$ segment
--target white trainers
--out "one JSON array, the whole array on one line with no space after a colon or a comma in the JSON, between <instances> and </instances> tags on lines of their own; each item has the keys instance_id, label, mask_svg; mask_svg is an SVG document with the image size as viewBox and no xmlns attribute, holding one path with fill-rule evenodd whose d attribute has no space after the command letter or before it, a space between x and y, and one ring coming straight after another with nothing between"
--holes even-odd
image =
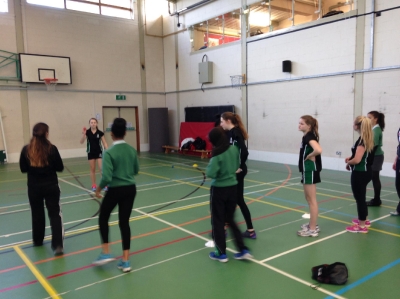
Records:
<instances>
[{"instance_id":1,"label":"white trainers","mask_svg":"<svg viewBox=\"0 0 400 299\"><path fill-rule=\"evenodd\" d=\"M318 235L318 234L317 230L313 230L307 229L309 230L301 230L297 232L297 235L303 237L317 237Z\"/></svg>"},{"instance_id":2,"label":"white trainers","mask_svg":"<svg viewBox=\"0 0 400 299\"><path fill-rule=\"evenodd\" d=\"M394 216L400 216L400 213L396 211L394 211L389 213L391 214L389 215Z\"/></svg>"},{"instance_id":3,"label":"white trainers","mask_svg":"<svg viewBox=\"0 0 400 299\"><path fill-rule=\"evenodd\" d=\"M307 223L302 225L301 224L301 228L304 232L305 231L309 230L309 223ZM316 229L315 230L316 232L320 232L319 225L316 225Z\"/></svg>"}]
</instances>

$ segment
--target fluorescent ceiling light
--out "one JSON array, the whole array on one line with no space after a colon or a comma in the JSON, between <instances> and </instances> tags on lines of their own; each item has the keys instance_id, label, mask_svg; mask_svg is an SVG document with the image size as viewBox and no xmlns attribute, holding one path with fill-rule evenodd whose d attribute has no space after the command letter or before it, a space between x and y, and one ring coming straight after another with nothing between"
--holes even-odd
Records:
<instances>
[{"instance_id":1,"label":"fluorescent ceiling light","mask_svg":"<svg viewBox=\"0 0 400 299\"><path fill-rule=\"evenodd\" d=\"M269 26L270 21L269 19L269 15L265 13L259 12L251 12L249 16L249 24L253 26L261 27L265 27Z\"/></svg>"}]
</instances>

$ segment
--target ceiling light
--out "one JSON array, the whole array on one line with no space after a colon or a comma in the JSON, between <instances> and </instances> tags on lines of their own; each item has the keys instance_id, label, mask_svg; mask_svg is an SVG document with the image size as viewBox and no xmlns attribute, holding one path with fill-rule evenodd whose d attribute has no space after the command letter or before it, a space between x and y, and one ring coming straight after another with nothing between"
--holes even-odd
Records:
<instances>
[{"instance_id":1,"label":"ceiling light","mask_svg":"<svg viewBox=\"0 0 400 299\"><path fill-rule=\"evenodd\" d=\"M268 14L260 12L251 12L249 16L249 24L253 26L261 27L265 27L269 26L270 23L269 16Z\"/></svg>"}]
</instances>

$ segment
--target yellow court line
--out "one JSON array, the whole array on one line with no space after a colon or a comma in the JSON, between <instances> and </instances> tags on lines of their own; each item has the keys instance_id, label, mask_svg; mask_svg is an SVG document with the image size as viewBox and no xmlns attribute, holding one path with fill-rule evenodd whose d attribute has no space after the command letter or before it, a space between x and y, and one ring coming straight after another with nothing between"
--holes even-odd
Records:
<instances>
[{"instance_id":1,"label":"yellow court line","mask_svg":"<svg viewBox=\"0 0 400 299\"><path fill-rule=\"evenodd\" d=\"M206 201L201 203L195 204L189 206L185 206L158 212L148 215L157 216L172 213L199 207L209 205L209 201ZM98 230L98 226L94 227L83 228L75 231L65 233L65 236L68 236L82 233L92 231ZM129 222L131 222L147 218L150 218L150 216L144 215L138 215L140 216L135 216L130 218ZM32 244L32 241L25 241L27 242L19 243L18 246L23 246ZM7 246L0 248L0 251L6 250L12 248L16 245L9 245L11 246ZM110 222L109 221L109 226L114 226L119 224L118 220ZM48 236L43 240L50 240L52 236Z\"/></svg>"},{"instance_id":2,"label":"yellow court line","mask_svg":"<svg viewBox=\"0 0 400 299\"><path fill-rule=\"evenodd\" d=\"M322 193L320 192L315 193L318 195L325 196L338 199L342 199L348 201L354 202L354 199L350 199L345 197L340 196L336 196L329 194ZM286 186L282 186L280 187L284 188L304 193L304 190L298 189L292 187ZM379 206L382 207L386 207L384 208L394 209L395 207L384 205ZM258 181L253 180L248 180L248 181L256 183L263 183ZM274 186L281 186L279 185L278 185L270 183L266 183L266 184Z\"/></svg>"},{"instance_id":3,"label":"yellow court line","mask_svg":"<svg viewBox=\"0 0 400 299\"><path fill-rule=\"evenodd\" d=\"M58 175L59 178L72 177L75 175L85 174L90 175L89 171L81 171L79 172L74 172L73 174L67 173L66 173L62 175ZM26 177L23 177L25 178L10 180L6 180L0 182L4 183L11 182L26 181ZM143 167L152 166L158 166L156 165L163 166L169 166L169 165L158 163L160 164L151 164L143 166ZM95 174L99 174L101 173L97 173Z\"/></svg>"},{"instance_id":4,"label":"yellow court line","mask_svg":"<svg viewBox=\"0 0 400 299\"><path fill-rule=\"evenodd\" d=\"M14 246L14 249L31 271L36 278L48 293L52 298L61 299L61 298L55 290L51 285L35 266L33 264L30 260L23 252L19 247L20 246Z\"/></svg>"},{"instance_id":5,"label":"yellow court line","mask_svg":"<svg viewBox=\"0 0 400 299\"><path fill-rule=\"evenodd\" d=\"M276 204L272 203L257 199L254 199L247 196L245 196L246 199L258 202L269 205L289 210L300 213L304 213L304 211L302 210L292 208ZM373 228L370 227L369 230L375 231L381 233L397 237L400 237L400 234L397 234L382 230L380 230ZM318 215L319 218L321 218L337 222L342 223L349 225L349 222L348 222L333 218L322 215Z\"/></svg>"}]
</instances>

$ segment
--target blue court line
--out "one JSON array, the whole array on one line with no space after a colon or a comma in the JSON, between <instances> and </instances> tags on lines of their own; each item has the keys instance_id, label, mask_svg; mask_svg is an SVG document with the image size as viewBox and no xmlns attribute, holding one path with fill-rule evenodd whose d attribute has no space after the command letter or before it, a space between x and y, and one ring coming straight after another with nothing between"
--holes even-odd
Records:
<instances>
[{"instance_id":1,"label":"blue court line","mask_svg":"<svg viewBox=\"0 0 400 299\"><path fill-rule=\"evenodd\" d=\"M334 293L334 294L338 295L342 295L348 291L371 279L376 276L393 267L399 264L400 264L400 259L398 259L381 268L375 271L347 286ZM335 297L330 296L323 298L326 299L332 299Z\"/></svg>"},{"instance_id":2,"label":"blue court line","mask_svg":"<svg viewBox=\"0 0 400 299\"><path fill-rule=\"evenodd\" d=\"M268 198L276 200L292 204L298 206L300 205L308 207L307 206L307 202L304 202L304 204L297 202L280 198L272 196L268 196L264 198ZM337 211L333 211L330 209L326 209L321 207L317 207L322 211L328 211L331 213L344 216L354 218L358 216L350 214L349 214ZM375 222L381 224L385 225L390 226L397 228L400 228L400 226L395 224L385 222L381 221L380 221ZM253 194L262 195L261 193L251 193Z\"/></svg>"}]
</instances>

